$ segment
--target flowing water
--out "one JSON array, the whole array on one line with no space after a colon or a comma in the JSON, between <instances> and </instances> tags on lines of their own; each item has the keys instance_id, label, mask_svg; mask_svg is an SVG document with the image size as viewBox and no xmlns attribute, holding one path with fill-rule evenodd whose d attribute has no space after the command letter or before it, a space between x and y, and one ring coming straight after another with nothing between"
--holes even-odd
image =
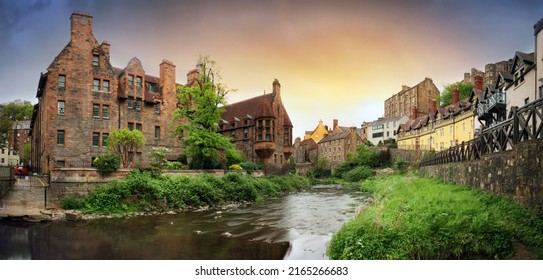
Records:
<instances>
[{"instance_id":1,"label":"flowing water","mask_svg":"<svg viewBox=\"0 0 543 280\"><path fill-rule=\"evenodd\" d=\"M280 259L327 259L326 247L332 236L345 223L354 217L354 208L367 196L353 189L347 190L338 186L316 186L310 191L293 194L247 207L199 212L188 212L172 215L146 216L126 218L102 219L73 222L55 222L44 224L34 224L8 223L0 224L0 259L94 259L98 260L119 259L201 259L205 260Z\"/></svg>"}]
</instances>

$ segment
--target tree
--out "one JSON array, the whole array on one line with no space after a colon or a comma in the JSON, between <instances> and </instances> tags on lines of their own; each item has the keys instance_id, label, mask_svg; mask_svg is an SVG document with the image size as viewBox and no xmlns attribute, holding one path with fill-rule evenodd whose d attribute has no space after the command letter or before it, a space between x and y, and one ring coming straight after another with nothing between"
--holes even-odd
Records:
<instances>
[{"instance_id":1,"label":"tree","mask_svg":"<svg viewBox=\"0 0 543 280\"><path fill-rule=\"evenodd\" d=\"M126 168L130 166L130 161L129 154L137 152L137 149L143 147L145 143L145 140L141 131L137 130L131 130L127 128L116 130L112 130L107 140L107 144L109 152L119 155L123 167Z\"/></svg>"},{"instance_id":2,"label":"tree","mask_svg":"<svg viewBox=\"0 0 543 280\"><path fill-rule=\"evenodd\" d=\"M31 151L31 143L27 143L25 144L24 144L22 153L20 154L20 158L21 162L23 162L27 163L30 161Z\"/></svg>"},{"instance_id":3,"label":"tree","mask_svg":"<svg viewBox=\"0 0 543 280\"><path fill-rule=\"evenodd\" d=\"M150 156L151 160L151 165L158 168L162 169L168 166L168 161L166 157L166 155L170 153L171 151L170 149L163 147L154 147L151 152Z\"/></svg>"},{"instance_id":4,"label":"tree","mask_svg":"<svg viewBox=\"0 0 543 280\"><path fill-rule=\"evenodd\" d=\"M27 101L16 100L16 101L11 102L4 104L0 107L0 147L5 148L8 141L11 130L15 121L27 120L31 120L33 110L33 106L31 102Z\"/></svg>"},{"instance_id":5,"label":"tree","mask_svg":"<svg viewBox=\"0 0 543 280\"><path fill-rule=\"evenodd\" d=\"M471 83L456 82L456 83L449 84L445 86L445 87L437 99L437 104L442 107L448 106L448 105L452 104L452 94L455 88L458 88L459 92L459 100L469 97L473 88L473 84Z\"/></svg>"},{"instance_id":6,"label":"tree","mask_svg":"<svg viewBox=\"0 0 543 280\"><path fill-rule=\"evenodd\" d=\"M216 62L212 60L207 56L201 56L198 61L198 75L195 80L194 84L177 87L177 95L180 106L175 112L175 120L182 120L180 125L179 123L175 131L183 137L182 133L186 132L187 136L183 138L186 147L185 152L190 160L189 164L191 168L202 169L207 169L227 166L241 161L242 157L239 152L235 149L229 138L221 134L217 133L218 125L221 119L221 114L224 110L226 103L225 96L230 92L225 85L221 83L221 77L215 66Z\"/></svg>"}]
</instances>

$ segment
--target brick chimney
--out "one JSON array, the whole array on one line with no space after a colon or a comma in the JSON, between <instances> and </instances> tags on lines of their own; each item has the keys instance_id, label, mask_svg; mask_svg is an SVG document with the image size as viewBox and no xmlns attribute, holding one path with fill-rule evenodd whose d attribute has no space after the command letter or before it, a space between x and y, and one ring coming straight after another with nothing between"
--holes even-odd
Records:
<instances>
[{"instance_id":1,"label":"brick chimney","mask_svg":"<svg viewBox=\"0 0 543 280\"><path fill-rule=\"evenodd\" d=\"M175 70L175 66L172 61L166 60L164 59L159 66L160 68L160 86L162 90L162 94L163 98L168 94L173 92L174 97L176 92Z\"/></svg>"},{"instance_id":2,"label":"brick chimney","mask_svg":"<svg viewBox=\"0 0 543 280\"><path fill-rule=\"evenodd\" d=\"M333 129L335 129L338 125L338 119L333 119Z\"/></svg>"},{"instance_id":3,"label":"brick chimney","mask_svg":"<svg viewBox=\"0 0 543 280\"><path fill-rule=\"evenodd\" d=\"M453 90L452 97L452 104L457 104L459 99L459 92L458 88L456 88Z\"/></svg>"},{"instance_id":4,"label":"brick chimney","mask_svg":"<svg viewBox=\"0 0 543 280\"><path fill-rule=\"evenodd\" d=\"M478 75L474 77L474 87L477 91L478 90L482 91L483 89L483 77L479 75Z\"/></svg>"},{"instance_id":5,"label":"brick chimney","mask_svg":"<svg viewBox=\"0 0 543 280\"><path fill-rule=\"evenodd\" d=\"M402 85L402 92L405 91L409 90L410 87L406 85Z\"/></svg>"},{"instance_id":6,"label":"brick chimney","mask_svg":"<svg viewBox=\"0 0 543 280\"><path fill-rule=\"evenodd\" d=\"M198 77L199 73L200 72L196 69L193 69L187 73L187 85L192 85Z\"/></svg>"},{"instance_id":7,"label":"brick chimney","mask_svg":"<svg viewBox=\"0 0 543 280\"><path fill-rule=\"evenodd\" d=\"M273 90L273 93L279 95L280 95L281 91L281 86L278 80L276 79L274 79L272 86Z\"/></svg>"},{"instance_id":8,"label":"brick chimney","mask_svg":"<svg viewBox=\"0 0 543 280\"><path fill-rule=\"evenodd\" d=\"M417 108L418 107L414 106L412 108L412 119L416 119L417 117Z\"/></svg>"},{"instance_id":9,"label":"brick chimney","mask_svg":"<svg viewBox=\"0 0 543 280\"><path fill-rule=\"evenodd\" d=\"M437 108L437 103L435 99L433 101L432 99L431 114L434 114L436 112Z\"/></svg>"},{"instance_id":10,"label":"brick chimney","mask_svg":"<svg viewBox=\"0 0 543 280\"><path fill-rule=\"evenodd\" d=\"M86 41L89 37L93 37L92 32L92 21L93 17L91 15L79 12L73 12L70 19L71 21L71 33L70 42L74 44L80 44Z\"/></svg>"},{"instance_id":11,"label":"brick chimney","mask_svg":"<svg viewBox=\"0 0 543 280\"><path fill-rule=\"evenodd\" d=\"M107 41L103 41L100 47L101 47L101 48L109 59L110 55L110 43Z\"/></svg>"}]
</instances>

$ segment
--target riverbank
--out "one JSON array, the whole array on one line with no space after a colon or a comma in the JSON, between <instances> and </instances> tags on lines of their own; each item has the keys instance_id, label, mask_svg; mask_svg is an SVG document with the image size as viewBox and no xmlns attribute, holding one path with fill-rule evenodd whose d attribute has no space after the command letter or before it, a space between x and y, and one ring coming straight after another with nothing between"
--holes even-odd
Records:
<instances>
[{"instance_id":1,"label":"riverbank","mask_svg":"<svg viewBox=\"0 0 543 280\"><path fill-rule=\"evenodd\" d=\"M522 208L509 199L468 187L446 184L436 179L422 178L411 175L387 175L375 177L362 183L362 190L372 192L374 199L374 203L365 208L356 219L346 224L334 236L328 248L328 254L331 259L463 259L526 259L541 258L543 254L543 220L540 214Z\"/></svg>"},{"instance_id":2,"label":"riverbank","mask_svg":"<svg viewBox=\"0 0 543 280\"><path fill-rule=\"evenodd\" d=\"M65 197L62 201L62 209L46 210L42 208L23 205L0 210L0 219L14 220L30 222L46 222L56 220L78 220L168 214L175 214L186 211L198 211L210 208L221 210L255 203L263 200L306 189L310 186L309 180L303 177L290 175L284 176L257 177L234 173L229 173L222 177L217 177L206 174L192 177L186 176L166 176L151 172L131 171L124 180L113 181L108 184L97 188L84 197Z\"/></svg>"}]
</instances>

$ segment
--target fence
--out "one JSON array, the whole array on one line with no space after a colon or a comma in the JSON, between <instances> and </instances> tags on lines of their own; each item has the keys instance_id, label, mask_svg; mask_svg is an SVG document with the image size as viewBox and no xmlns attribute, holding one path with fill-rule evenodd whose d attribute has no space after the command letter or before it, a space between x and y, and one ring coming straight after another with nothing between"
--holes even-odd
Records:
<instances>
[{"instance_id":1,"label":"fence","mask_svg":"<svg viewBox=\"0 0 543 280\"><path fill-rule=\"evenodd\" d=\"M463 142L459 145L452 147L447 150L437 153L433 156L422 160L419 166L425 166L474 160L478 160L484 155L510 150L519 143L543 138L543 99L539 99L518 109L512 106L511 118L483 130L480 136L467 142Z\"/></svg>"},{"instance_id":2,"label":"fence","mask_svg":"<svg viewBox=\"0 0 543 280\"><path fill-rule=\"evenodd\" d=\"M11 189L15 181L15 178L13 172L13 168L11 167L0 167L0 208L2 205L2 200L7 194Z\"/></svg>"}]
</instances>

